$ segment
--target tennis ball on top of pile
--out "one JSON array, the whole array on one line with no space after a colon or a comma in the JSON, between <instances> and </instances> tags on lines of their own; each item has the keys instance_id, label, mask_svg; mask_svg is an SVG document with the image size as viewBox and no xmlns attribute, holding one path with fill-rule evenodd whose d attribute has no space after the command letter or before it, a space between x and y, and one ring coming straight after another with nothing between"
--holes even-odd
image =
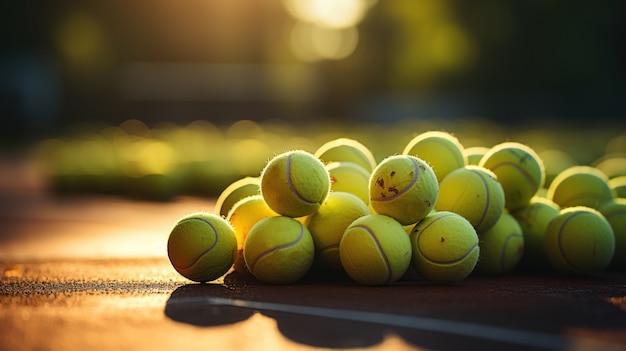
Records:
<instances>
[{"instance_id":1,"label":"tennis ball on top of pile","mask_svg":"<svg viewBox=\"0 0 626 351\"><path fill-rule=\"evenodd\" d=\"M366 285L383 285L395 282L405 274L410 264L412 253L409 237L401 224L391 217L378 214L371 214L359 218L352 222L343 234L339 247L340 261L347 274L356 282Z\"/></svg>"},{"instance_id":2,"label":"tennis ball on top of pile","mask_svg":"<svg viewBox=\"0 0 626 351\"><path fill-rule=\"evenodd\" d=\"M613 201L606 203L599 208L599 212L605 217L613 229L615 240L615 252L610 267L621 271L626 270L626 199L622 198L618 198Z\"/></svg>"},{"instance_id":3,"label":"tennis ball on top of pile","mask_svg":"<svg viewBox=\"0 0 626 351\"><path fill-rule=\"evenodd\" d=\"M439 197L434 209L438 211L449 211L459 214L468 220L474 227L479 235L494 225L504 211L505 198L503 189L494 173L484 167L470 165L457 169L448 174L439 185Z\"/></svg>"},{"instance_id":4,"label":"tennis ball on top of pile","mask_svg":"<svg viewBox=\"0 0 626 351\"><path fill-rule=\"evenodd\" d=\"M476 267L476 273L484 275L500 275L509 273L515 269L521 260L524 253L524 238L522 229L514 217L509 214L504 212L495 224L488 230L480 234L479 240L480 252L479 264Z\"/></svg>"},{"instance_id":5,"label":"tennis ball on top of pile","mask_svg":"<svg viewBox=\"0 0 626 351\"><path fill-rule=\"evenodd\" d=\"M243 244L248 233L254 224L265 218L279 215L268 206L261 195L251 195L240 200L233 205L226 218L234 229L237 240L237 258L234 265L234 269L240 272L245 270L245 262L243 256Z\"/></svg>"},{"instance_id":6,"label":"tennis ball on top of pile","mask_svg":"<svg viewBox=\"0 0 626 351\"><path fill-rule=\"evenodd\" d=\"M435 173L425 161L417 157L409 155L393 155L380 162L372 172L369 184L370 204L376 213L386 215L395 219L403 225L413 224L424 218L434 207L438 197L439 187Z\"/></svg>"},{"instance_id":7,"label":"tennis ball on top of pile","mask_svg":"<svg viewBox=\"0 0 626 351\"><path fill-rule=\"evenodd\" d=\"M576 206L563 209L558 216L553 219L548 226L544 240L545 251L553 267L562 273L574 275L590 275L599 273L605 270L611 262L615 252L615 237L611 225L601 213L594 209L583 206Z\"/></svg>"},{"instance_id":8,"label":"tennis ball on top of pile","mask_svg":"<svg viewBox=\"0 0 626 351\"><path fill-rule=\"evenodd\" d=\"M607 176L596 168L589 166L574 166L565 170L555 177L553 181L550 185L547 192L547 198L551 200L563 208L579 206L584 206L596 209L606 202L610 202L614 199L615 195L609 184L609 180Z\"/></svg>"},{"instance_id":9,"label":"tennis ball on top of pile","mask_svg":"<svg viewBox=\"0 0 626 351\"><path fill-rule=\"evenodd\" d=\"M362 167L370 173L376 166L376 161L371 151L362 143L356 140L348 138L338 138L325 143L317 149L314 153L315 156L320 159L323 163L328 164L334 162L352 162Z\"/></svg>"},{"instance_id":10,"label":"tennis ball on top of pile","mask_svg":"<svg viewBox=\"0 0 626 351\"><path fill-rule=\"evenodd\" d=\"M524 238L524 256L523 254L521 265L527 268L538 269L544 269L551 266L544 251L544 237L548 226L551 220L558 216L560 212L560 207L549 199L536 196L531 199L530 204L511 213L521 227Z\"/></svg>"},{"instance_id":11,"label":"tennis ball on top of pile","mask_svg":"<svg viewBox=\"0 0 626 351\"><path fill-rule=\"evenodd\" d=\"M225 219L215 214L198 212L190 214L180 219L171 230L167 244L168 257L172 265L178 273L190 280L203 283L217 279L226 273L234 265L237 249L237 242L233 228Z\"/></svg>"},{"instance_id":12,"label":"tennis ball on top of pile","mask_svg":"<svg viewBox=\"0 0 626 351\"><path fill-rule=\"evenodd\" d=\"M315 264L326 269L337 270L341 270L342 268L339 256L339 244L344 233L348 226L357 219L361 217L369 214L369 209L365 203L355 195L347 192L331 192L324 202L317 211L307 217L305 223L311 234L315 245Z\"/></svg>"},{"instance_id":13,"label":"tennis ball on top of pile","mask_svg":"<svg viewBox=\"0 0 626 351\"><path fill-rule=\"evenodd\" d=\"M330 175L331 183L331 191L344 192L348 192L357 196L367 204L369 204L369 181L371 173L361 166L355 163L343 161L345 162L332 162L326 165L326 167Z\"/></svg>"},{"instance_id":14,"label":"tennis ball on top of pile","mask_svg":"<svg viewBox=\"0 0 626 351\"><path fill-rule=\"evenodd\" d=\"M214 209L214 213L226 218L230 210L236 202L248 196L260 194L260 177L244 177L232 183L221 192L216 201Z\"/></svg>"},{"instance_id":15,"label":"tennis ball on top of pile","mask_svg":"<svg viewBox=\"0 0 626 351\"><path fill-rule=\"evenodd\" d=\"M464 279L473 271L478 261L480 249L478 243L479 238L473 226L463 217L453 212L442 211L431 213L415 225L410 234L413 255L412 260L412 266L420 277L435 283L453 283Z\"/></svg>"},{"instance_id":16,"label":"tennis ball on top of pile","mask_svg":"<svg viewBox=\"0 0 626 351\"><path fill-rule=\"evenodd\" d=\"M447 132L439 131L429 131L420 134L415 137L407 144L402 153L406 155L411 155L416 156L425 161L431 166L436 175L439 182L449 173L455 169L465 166L468 160L463 152L463 147L456 137Z\"/></svg>"},{"instance_id":17,"label":"tennis ball on top of pile","mask_svg":"<svg viewBox=\"0 0 626 351\"><path fill-rule=\"evenodd\" d=\"M505 207L511 211L526 206L532 198L544 184L545 180L545 169L542 161L534 150L528 146L517 142L504 142L493 147L481 158L479 165L492 171L497 177L505 193Z\"/></svg>"},{"instance_id":18,"label":"tennis ball on top of pile","mask_svg":"<svg viewBox=\"0 0 626 351\"><path fill-rule=\"evenodd\" d=\"M330 190L330 175L322 162L315 156L305 151L297 150L282 153L271 159L266 165L261 174L261 194L270 208L281 215L292 217L303 217L317 210L326 198Z\"/></svg>"},{"instance_id":19,"label":"tennis ball on top of pile","mask_svg":"<svg viewBox=\"0 0 626 351\"><path fill-rule=\"evenodd\" d=\"M260 281L273 284L288 284L293 283L302 278L309 271L314 259L315 249L312 237L308 229L300 222L290 217L281 216L263 218L251 228L244 242L243 254L247 268L254 277Z\"/></svg>"}]
</instances>

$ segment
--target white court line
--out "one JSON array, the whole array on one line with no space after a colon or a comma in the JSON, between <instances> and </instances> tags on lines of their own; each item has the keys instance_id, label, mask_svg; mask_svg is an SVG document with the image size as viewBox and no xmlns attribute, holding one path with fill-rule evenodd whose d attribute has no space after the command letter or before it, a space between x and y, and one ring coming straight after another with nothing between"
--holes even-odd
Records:
<instances>
[{"instance_id":1,"label":"white court line","mask_svg":"<svg viewBox=\"0 0 626 351\"><path fill-rule=\"evenodd\" d=\"M227 306L250 308L250 309L292 313L297 314L353 321L373 323L406 328L459 335L482 339L538 348L551 349L566 349L574 343L580 343L591 349L598 347L616 349L624 345L614 345L594 340L573 338L552 334L477 324L440 319L372 312L284 304L206 296L208 297L198 297L178 298L168 301L167 304L204 303Z\"/></svg>"}]
</instances>

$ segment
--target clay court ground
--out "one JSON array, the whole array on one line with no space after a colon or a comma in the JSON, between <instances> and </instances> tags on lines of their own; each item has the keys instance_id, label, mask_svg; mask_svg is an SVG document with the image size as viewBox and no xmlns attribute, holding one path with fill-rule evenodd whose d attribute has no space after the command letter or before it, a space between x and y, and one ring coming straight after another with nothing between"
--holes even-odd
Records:
<instances>
[{"instance_id":1,"label":"clay court ground","mask_svg":"<svg viewBox=\"0 0 626 351\"><path fill-rule=\"evenodd\" d=\"M50 194L35 186L3 186L0 200L3 209L0 216L0 350L168 350L172 349L235 350L308 350L331 349L364 350L626 350L626 273L608 272L589 277L565 277L553 274L533 274L520 272L504 277L470 277L455 285L434 285L412 282L402 282L382 287L361 287L342 276L329 277L312 274L295 285L277 286L261 284L245 274L231 273L209 284L194 284L178 275L169 264L165 250L168 232L175 220L190 211L211 210L214 203L211 199L183 197L171 202L139 201L107 196L60 196ZM23 184L24 180L12 183L20 164L4 162L3 184Z\"/></svg>"}]
</instances>

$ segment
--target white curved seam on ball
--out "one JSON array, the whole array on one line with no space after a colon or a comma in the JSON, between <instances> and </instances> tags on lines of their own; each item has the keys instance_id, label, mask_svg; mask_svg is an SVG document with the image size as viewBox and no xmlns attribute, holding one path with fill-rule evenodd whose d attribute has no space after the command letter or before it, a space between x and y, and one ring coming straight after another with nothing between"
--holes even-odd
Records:
<instances>
[{"instance_id":1,"label":"white curved seam on ball","mask_svg":"<svg viewBox=\"0 0 626 351\"><path fill-rule=\"evenodd\" d=\"M521 237L523 241L523 235L519 233L511 233L510 236L509 234L503 244L503 249L500 253L500 261L501 271L504 272L505 270L505 265L506 247L507 247L510 240L514 237Z\"/></svg>"},{"instance_id":2,"label":"white curved seam on ball","mask_svg":"<svg viewBox=\"0 0 626 351\"><path fill-rule=\"evenodd\" d=\"M485 205L483 211L480 218L475 227L477 228L481 226L483 223L487 215L488 210L490 205L490 194L489 187L486 180L484 179L482 174L481 173L474 170L470 171L477 175L483 184L485 189Z\"/></svg>"},{"instance_id":3,"label":"white curved seam on ball","mask_svg":"<svg viewBox=\"0 0 626 351\"><path fill-rule=\"evenodd\" d=\"M216 229L210 222L200 218L189 218L182 221L180 222L183 223L188 221L197 220L203 222L209 226L212 230L215 237L215 239L212 245L200 254L198 256L192 263L184 267L179 267L179 269L187 269L191 268L196 264L198 263L201 258L209 252L217 245L219 236L217 235L217 231Z\"/></svg>"},{"instance_id":4,"label":"white curved seam on ball","mask_svg":"<svg viewBox=\"0 0 626 351\"><path fill-rule=\"evenodd\" d=\"M581 212L576 212L578 213L573 213L571 217L566 218L562 225L559 228L559 229L557 237L557 244L559 251L560 255L569 266L577 270L581 270L569 260L562 247L561 243L561 239L562 233L569 221L570 221L576 217L585 213Z\"/></svg>"},{"instance_id":5,"label":"white curved seam on ball","mask_svg":"<svg viewBox=\"0 0 626 351\"><path fill-rule=\"evenodd\" d=\"M297 190L293 183L291 176L291 155L289 155L286 160L286 174L287 184L291 192L300 200L308 204L316 205L319 202L309 200L303 197Z\"/></svg>"},{"instance_id":6,"label":"white curved seam on ball","mask_svg":"<svg viewBox=\"0 0 626 351\"><path fill-rule=\"evenodd\" d=\"M420 242L418 239L417 243L419 252L429 261L433 263L443 265L447 265L457 263L463 260L469 256L474 250L478 245L478 243L474 244L465 254L458 258L454 260L448 261L438 261L431 258L424 254L420 246ZM430 223L428 225L421 229L422 232L436 222L444 218L453 216L449 214L441 217L437 218Z\"/></svg>"},{"instance_id":7,"label":"white curved seam on ball","mask_svg":"<svg viewBox=\"0 0 626 351\"><path fill-rule=\"evenodd\" d=\"M387 269L387 278L385 282L386 283L390 282L392 277L392 272L390 263L381 246L378 240L370 228L364 225L357 225L352 227L353 228L360 228L364 230L369 234L377 248L384 262Z\"/></svg>"},{"instance_id":8,"label":"white curved seam on ball","mask_svg":"<svg viewBox=\"0 0 626 351\"><path fill-rule=\"evenodd\" d=\"M416 161L410 158L409 158L414 170L414 176L409 184L400 191L392 196L373 199L370 200L374 201L383 202L390 201L394 200L402 196L408 192L417 182L419 178L419 166Z\"/></svg>"},{"instance_id":9,"label":"white curved seam on ball","mask_svg":"<svg viewBox=\"0 0 626 351\"><path fill-rule=\"evenodd\" d=\"M269 255L277 251L295 246L296 245L300 242L304 235L304 228L302 224L298 222L300 226L300 231L299 235L297 239L291 242L286 244L280 245L264 252L261 254L253 261L251 266L249 267L252 272L254 272L256 266L260 260Z\"/></svg>"}]
</instances>

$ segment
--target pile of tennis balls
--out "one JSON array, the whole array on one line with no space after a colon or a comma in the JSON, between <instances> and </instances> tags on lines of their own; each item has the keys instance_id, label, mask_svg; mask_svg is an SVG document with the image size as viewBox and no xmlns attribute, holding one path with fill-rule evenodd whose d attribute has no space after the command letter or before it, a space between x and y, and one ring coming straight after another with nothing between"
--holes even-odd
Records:
<instances>
[{"instance_id":1,"label":"pile of tennis balls","mask_svg":"<svg viewBox=\"0 0 626 351\"><path fill-rule=\"evenodd\" d=\"M563 171L545 188L546 174L543 161L529 145L509 141L490 147L464 148L454 135L441 131L427 131L412 138L403 151L377 162L368 148L357 140L345 138L330 140L313 153L301 150L286 151L270 159L257 177L246 177L231 184L218 197L213 213L192 213L179 220L172 228L167 245L170 262L181 275L193 281L204 282L215 280L232 270L249 273L262 283L290 284L298 281L313 269L330 272L344 271L354 282L365 285L386 285L401 280L417 280L440 284L460 282L471 274L496 276L510 273L520 265L540 271L553 271L569 275L593 275L610 268L626 269L626 200L618 197L607 176L592 166L574 166Z\"/></svg>"}]
</instances>

